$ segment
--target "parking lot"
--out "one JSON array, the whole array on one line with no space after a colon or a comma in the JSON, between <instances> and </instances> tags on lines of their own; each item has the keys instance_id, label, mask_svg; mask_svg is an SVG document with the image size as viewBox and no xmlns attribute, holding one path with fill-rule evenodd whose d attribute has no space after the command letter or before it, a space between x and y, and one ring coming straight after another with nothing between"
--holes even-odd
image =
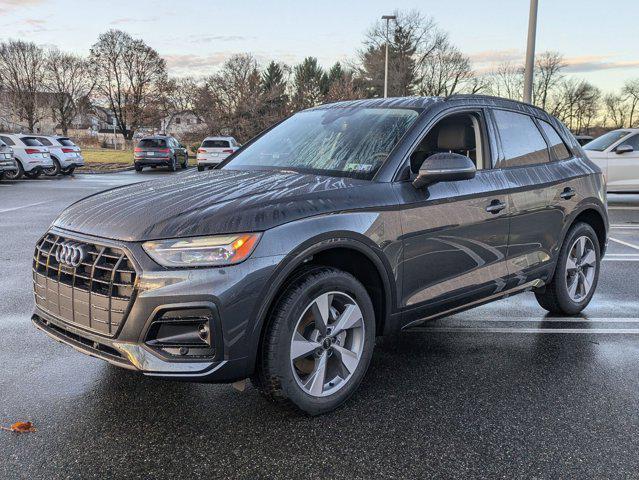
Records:
<instances>
[{"instance_id":1,"label":"parking lot","mask_svg":"<svg viewBox=\"0 0 639 480\"><path fill-rule=\"evenodd\" d=\"M433 322L426 329L379 340L369 372L356 396L337 412L315 418L302 417L267 403L251 386L241 393L226 385L201 385L157 380L113 367L50 340L32 326L31 259L35 242L64 207L85 196L115 186L174 174L162 171L137 174L131 171L114 174L86 175L0 182L0 257L3 263L0 279L0 424L6 425L19 420L32 420L38 432L27 434L0 432L0 478L172 478L180 476L202 478L343 478L496 478L636 478L639 467L639 301L639 195L610 195L611 238L595 297L581 318L549 318L537 304L531 292Z\"/></svg>"}]
</instances>

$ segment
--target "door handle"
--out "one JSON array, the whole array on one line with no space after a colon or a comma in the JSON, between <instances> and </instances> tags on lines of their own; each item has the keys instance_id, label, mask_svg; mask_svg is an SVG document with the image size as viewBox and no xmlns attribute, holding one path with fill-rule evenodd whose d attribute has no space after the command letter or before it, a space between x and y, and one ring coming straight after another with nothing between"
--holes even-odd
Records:
<instances>
[{"instance_id":1,"label":"door handle","mask_svg":"<svg viewBox=\"0 0 639 480\"><path fill-rule=\"evenodd\" d=\"M576 194L575 190L574 190L570 187L566 187L560 195L561 198L564 199L569 199L575 196Z\"/></svg>"},{"instance_id":2,"label":"door handle","mask_svg":"<svg viewBox=\"0 0 639 480\"><path fill-rule=\"evenodd\" d=\"M506 208L506 204L497 199L495 199L491 201L491 203L486 207L486 211L493 214L496 214Z\"/></svg>"}]
</instances>

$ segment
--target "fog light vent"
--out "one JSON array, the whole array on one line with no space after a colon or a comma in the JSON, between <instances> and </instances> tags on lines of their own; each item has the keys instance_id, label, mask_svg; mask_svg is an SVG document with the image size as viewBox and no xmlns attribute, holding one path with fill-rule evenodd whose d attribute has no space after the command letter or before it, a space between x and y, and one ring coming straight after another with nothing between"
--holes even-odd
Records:
<instances>
[{"instance_id":1,"label":"fog light vent","mask_svg":"<svg viewBox=\"0 0 639 480\"><path fill-rule=\"evenodd\" d=\"M211 357L215 355L215 346L211 326L213 320L208 310L186 310L168 311L159 316L151 325L147 334L145 342L148 346L167 355L184 358L201 357Z\"/></svg>"}]
</instances>

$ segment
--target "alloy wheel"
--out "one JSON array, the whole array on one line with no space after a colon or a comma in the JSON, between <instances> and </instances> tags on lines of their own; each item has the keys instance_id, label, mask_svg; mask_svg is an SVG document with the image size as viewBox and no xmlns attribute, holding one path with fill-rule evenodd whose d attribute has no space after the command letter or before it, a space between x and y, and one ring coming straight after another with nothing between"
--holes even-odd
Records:
<instances>
[{"instance_id":1,"label":"alloy wheel","mask_svg":"<svg viewBox=\"0 0 639 480\"><path fill-rule=\"evenodd\" d=\"M589 294L592 288L595 276L597 258L594 245L591 239L586 236L579 236L573 243L568 252L565 269L566 286L568 294L572 301L578 303L584 300Z\"/></svg>"},{"instance_id":2,"label":"alloy wheel","mask_svg":"<svg viewBox=\"0 0 639 480\"><path fill-rule=\"evenodd\" d=\"M296 324L291 342L290 355L291 366L296 382L306 393L315 397L323 397L333 394L346 385L360 363L365 343L365 326L362 312L355 299L342 292L327 292L314 299L307 307Z\"/></svg>"}]
</instances>

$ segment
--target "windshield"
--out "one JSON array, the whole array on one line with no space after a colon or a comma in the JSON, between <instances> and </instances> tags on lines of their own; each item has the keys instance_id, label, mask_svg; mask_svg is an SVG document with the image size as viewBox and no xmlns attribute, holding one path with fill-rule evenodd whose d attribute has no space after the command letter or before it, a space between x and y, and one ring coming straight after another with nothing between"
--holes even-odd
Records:
<instances>
[{"instance_id":1,"label":"windshield","mask_svg":"<svg viewBox=\"0 0 639 480\"><path fill-rule=\"evenodd\" d=\"M604 151L613 144L630 133L629 131L620 130L616 130L607 133L595 139L583 146L583 150L600 151Z\"/></svg>"},{"instance_id":2,"label":"windshield","mask_svg":"<svg viewBox=\"0 0 639 480\"><path fill-rule=\"evenodd\" d=\"M244 148L222 168L237 169L286 169L326 175L347 176L370 179L384 162L396 144L419 115L419 111L411 109L369 108L333 108L300 112L275 127L248 147Z\"/></svg>"}]
</instances>

